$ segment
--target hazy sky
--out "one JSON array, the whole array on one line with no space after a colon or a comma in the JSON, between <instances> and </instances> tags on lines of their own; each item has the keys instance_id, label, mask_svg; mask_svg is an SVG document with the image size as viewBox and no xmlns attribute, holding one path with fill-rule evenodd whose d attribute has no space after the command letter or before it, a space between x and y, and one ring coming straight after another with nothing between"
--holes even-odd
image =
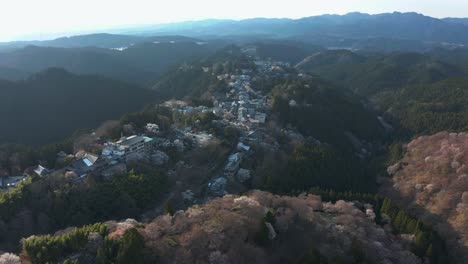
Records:
<instances>
[{"instance_id":1,"label":"hazy sky","mask_svg":"<svg viewBox=\"0 0 468 264\"><path fill-rule=\"evenodd\" d=\"M102 31L107 28L118 26L170 22L176 22L186 20L196 20L208 18L228 18L237 19L257 17L284 17L297 18L328 13L341 14L357 11L371 13L378 13L398 11L404 12L412 11L435 17L468 17L468 0L285 0L164 0L22 0L0 0L0 41L10 40L27 36L39 37L43 34L76 31L84 31L96 29Z\"/></svg>"}]
</instances>

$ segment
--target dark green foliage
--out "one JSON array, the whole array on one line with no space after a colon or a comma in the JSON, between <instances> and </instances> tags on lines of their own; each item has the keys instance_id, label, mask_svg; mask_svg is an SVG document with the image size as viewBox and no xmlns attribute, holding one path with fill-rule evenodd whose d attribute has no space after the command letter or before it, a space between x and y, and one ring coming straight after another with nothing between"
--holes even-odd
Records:
<instances>
[{"instance_id":1,"label":"dark green foliage","mask_svg":"<svg viewBox=\"0 0 468 264\"><path fill-rule=\"evenodd\" d=\"M195 106L193 107L200 106L213 107L213 101L209 99L204 99L196 97L191 97L188 102L190 106Z\"/></svg>"},{"instance_id":2,"label":"dark green foliage","mask_svg":"<svg viewBox=\"0 0 468 264\"><path fill-rule=\"evenodd\" d=\"M194 97L200 96L209 89L217 90L225 85L210 73L205 73L202 68L203 63L195 63L189 66L185 65L176 67L161 77L157 84L152 88L159 92L164 96L168 98L173 98Z\"/></svg>"},{"instance_id":3,"label":"dark green foliage","mask_svg":"<svg viewBox=\"0 0 468 264\"><path fill-rule=\"evenodd\" d=\"M351 93L343 92L326 82L316 79L309 80L288 80L276 86L274 93L275 94L273 107L273 111L277 113L284 124L290 124L296 127L300 132L306 136L312 136L321 141L326 142L344 150L351 150L352 146L349 139L344 132L349 132L361 140L373 141L385 138L385 134L374 113L364 107L358 97ZM297 106L290 106L288 101L292 99L297 102Z\"/></svg>"},{"instance_id":4,"label":"dark green foliage","mask_svg":"<svg viewBox=\"0 0 468 264\"><path fill-rule=\"evenodd\" d=\"M323 188L331 188L343 191L347 190L362 191L369 191L375 188L372 178L368 172L361 166L362 162L355 158L341 154L328 147L314 144L306 144L297 148L292 154L287 162L286 171L278 177L271 179L270 185L273 190L284 193L288 193L294 190L307 190L314 186L320 186Z\"/></svg>"},{"instance_id":5,"label":"dark green foliage","mask_svg":"<svg viewBox=\"0 0 468 264\"><path fill-rule=\"evenodd\" d=\"M360 241L354 238L351 244L350 255L353 256L354 260L354 263L363 263L365 260L365 254L364 252Z\"/></svg>"},{"instance_id":6,"label":"dark green foliage","mask_svg":"<svg viewBox=\"0 0 468 264\"><path fill-rule=\"evenodd\" d=\"M134 228L127 230L122 239L119 251L117 257L116 262L117 264L134 263L136 264L143 263L143 257L144 239L142 235Z\"/></svg>"},{"instance_id":7,"label":"dark green foliage","mask_svg":"<svg viewBox=\"0 0 468 264\"><path fill-rule=\"evenodd\" d=\"M73 260L67 259L62 263L65 264L79 264L79 261L77 260Z\"/></svg>"},{"instance_id":8,"label":"dark green foliage","mask_svg":"<svg viewBox=\"0 0 468 264\"><path fill-rule=\"evenodd\" d=\"M327 264L329 263L327 259L323 256L321 255L319 251L313 248L303 257L302 257L298 264Z\"/></svg>"},{"instance_id":9,"label":"dark green foliage","mask_svg":"<svg viewBox=\"0 0 468 264\"><path fill-rule=\"evenodd\" d=\"M19 183L16 188L11 189L7 192L0 192L0 215L2 220L6 221L10 220L21 206L30 198L30 194L28 188L32 183L36 179L30 178L26 180ZM0 238L0 243L2 240Z\"/></svg>"},{"instance_id":10,"label":"dark green foliage","mask_svg":"<svg viewBox=\"0 0 468 264\"><path fill-rule=\"evenodd\" d=\"M117 80L145 85L152 83L165 71L170 67L195 56L209 55L212 51L210 45L199 45L192 39L173 36L174 43L170 43L169 39L160 41L156 38L160 43L155 43L149 38L130 36L113 36L117 38L125 37L133 40L117 40L110 43L106 40L96 42L93 37L100 38L95 35L83 41L88 44L73 45L68 48L29 46L10 52L0 53L0 67L8 67L9 71L0 69L0 74L11 79L17 79L28 73L32 73L44 70L51 67L60 67L77 74L96 74ZM95 43L99 46L117 48L129 47L121 51L95 47L90 43ZM65 42L57 45L69 46ZM42 43L33 43L39 45L45 45ZM75 38L77 43L81 42ZM68 39L71 43L73 40Z\"/></svg>"},{"instance_id":11,"label":"dark green foliage","mask_svg":"<svg viewBox=\"0 0 468 264\"><path fill-rule=\"evenodd\" d=\"M273 225L276 221L275 217L271 211L268 211L263 218L260 224L260 231L256 234L255 238L255 242L260 246L264 246L268 245L269 241L269 230L267 226L267 222Z\"/></svg>"},{"instance_id":12,"label":"dark green foliage","mask_svg":"<svg viewBox=\"0 0 468 264\"><path fill-rule=\"evenodd\" d=\"M39 263L56 262L72 253L76 252L86 245L89 233L94 232L99 232L101 236L105 236L107 231L106 226L100 223L96 224L74 229L75 230L59 236L52 236L48 235L44 236L35 236L22 240L23 251L27 254L28 259L33 263Z\"/></svg>"},{"instance_id":13,"label":"dark green foliage","mask_svg":"<svg viewBox=\"0 0 468 264\"><path fill-rule=\"evenodd\" d=\"M255 69L252 61L240 52L240 48L236 46L229 46L207 57L190 62L190 64L185 64L175 67L162 76L158 82L152 88L166 97L171 98L183 98L185 97L192 98L201 96L207 92L222 91L226 89L226 83L217 79L217 75L239 73L239 69ZM208 68L208 72L205 72L203 68Z\"/></svg>"},{"instance_id":14,"label":"dark green foliage","mask_svg":"<svg viewBox=\"0 0 468 264\"><path fill-rule=\"evenodd\" d=\"M274 224L276 221L275 217L273 212L269 210L266 214L264 218L265 223L266 222L270 222L268 223Z\"/></svg>"},{"instance_id":15,"label":"dark green foliage","mask_svg":"<svg viewBox=\"0 0 468 264\"><path fill-rule=\"evenodd\" d=\"M349 51L337 51L333 50L318 53L308 58L298 65L298 68L318 75L329 80L351 89L358 94L366 96L372 96L387 90L394 90L406 85L427 84L462 74L462 71L457 67L427 55L416 53L394 53L387 55L382 55L362 56Z\"/></svg>"},{"instance_id":16,"label":"dark green foliage","mask_svg":"<svg viewBox=\"0 0 468 264\"><path fill-rule=\"evenodd\" d=\"M153 106L152 105L146 107L143 111L137 112L127 113L120 118L120 124L122 125L129 124L133 124L139 130L143 131L144 127L149 123L153 123L158 124L161 131L163 132L167 132L173 123L173 112L169 109L165 107L159 105ZM117 136L120 137L120 134Z\"/></svg>"},{"instance_id":17,"label":"dark green foliage","mask_svg":"<svg viewBox=\"0 0 468 264\"><path fill-rule=\"evenodd\" d=\"M392 225L396 233L412 234L415 235L416 239L412 249L415 254L421 257L426 256L430 258L431 263L449 263L448 251L442 238L433 230L430 227L426 226L413 217L408 214L402 209L395 204L388 198L381 199L381 207L375 209L380 209L380 214L385 214L390 217ZM431 255L426 255L428 253Z\"/></svg>"},{"instance_id":18,"label":"dark green foliage","mask_svg":"<svg viewBox=\"0 0 468 264\"><path fill-rule=\"evenodd\" d=\"M164 214L166 214L173 215L175 212L175 210L171 200L169 200L165 202L164 207Z\"/></svg>"},{"instance_id":19,"label":"dark green foliage","mask_svg":"<svg viewBox=\"0 0 468 264\"><path fill-rule=\"evenodd\" d=\"M397 129L396 138L408 138L415 134L432 134L444 130L462 131L468 128L468 113L466 109L467 101L467 80L462 78L455 78L463 75L467 68L464 61L456 58L455 52L436 52L432 54L404 53L394 53L386 55L360 56L348 51L328 51L312 56L298 66L301 69L311 72L349 89L372 100L382 112L386 112L386 116ZM466 52L461 52L458 57L466 58ZM348 58L345 63L340 63L343 57ZM450 63L442 60L447 59ZM352 57L356 59L348 59Z\"/></svg>"},{"instance_id":20,"label":"dark green foliage","mask_svg":"<svg viewBox=\"0 0 468 264\"><path fill-rule=\"evenodd\" d=\"M390 144L388 148L388 160L387 165L389 165L389 166L394 164L403 158L403 144L400 142L395 142L391 144Z\"/></svg>"},{"instance_id":21,"label":"dark green foliage","mask_svg":"<svg viewBox=\"0 0 468 264\"><path fill-rule=\"evenodd\" d=\"M260 231L256 234L255 239L256 244L263 246L267 245L269 241L268 234L269 236L269 232L268 227L267 227L265 222L261 222L260 227Z\"/></svg>"},{"instance_id":22,"label":"dark green foliage","mask_svg":"<svg viewBox=\"0 0 468 264\"><path fill-rule=\"evenodd\" d=\"M221 136L226 140L227 145L232 145L237 143L240 135L240 133L238 129L232 126L228 126L223 129L223 132Z\"/></svg>"},{"instance_id":23,"label":"dark green foliage","mask_svg":"<svg viewBox=\"0 0 468 264\"><path fill-rule=\"evenodd\" d=\"M59 141L68 136L78 129L95 127L105 120L114 119L127 112L139 109L145 104L157 99L155 93L138 87L96 76L79 76L71 74L61 69L49 69L25 81L15 82L0 82L0 121L3 125L0 134L0 142L35 144Z\"/></svg>"},{"instance_id":24,"label":"dark green foliage","mask_svg":"<svg viewBox=\"0 0 468 264\"><path fill-rule=\"evenodd\" d=\"M399 123L403 131L402 132L408 131L412 134L433 134L437 132L445 130L454 131L462 131L468 129L468 79L460 78L455 78L427 85L411 86L402 88L397 91L389 93L385 93L379 96L377 102L382 109L388 109L389 115Z\"/></svg>"},{"instance_id":25,"label":"dark green foliage","mask_svg":"<svg viewBox=\"0 0 468 264\"><path fill-rule=\"evenodd\" d=\"M22 175L24 170L30 167L37 166L39 163L48 168L60 168L66 165L57 163L57 153L63 151L70 154L73 150L73 140L81 134L79 130L70 137L60 142L37 147L19 144L0 144L0 170L6 170L11 175Z\"/></svg>"},{"instance_id":26,"label":"dark green foliage","mask_svg":"<svg viewBox=\"0 0 468 264\"><path fill-rule=\"evenodd\" d=\"M180 125L185 127L189 126L195 129L202 131L209 131L213 129L215 129L213 125L212 121L220 119L218 117L211 112L197 112L182 114L184 113L179 113L175 112L173 115L173 119L175 123L176 122Z\"/></svg>"},{"instance_id":27,"label":"dark green foliage","mask_svg":"<svg viewBox=\"0 0 468 264\"><path fill-rule=\"evenodd\" d=\"M0 220L6 224L1 227L2 236L0 242L7 247L22 237L26 237L34 233L49 233L68 226L77 226L110 219L118 219L132 217L136 217L150 206L167 189L166 178L164 174L147 166L140 166L126 174L114 176L111 180L102 180L89 175L85 184L72 184L66 179L59 175L52 175L36 181L23 183L17 188L0 196ZM29 223L21 229L17 230L12 228L18 220ZM29 213L24 215L24 211Z\"/></svg>"},{"instance_id":28,"label":"dark green foliage","mask_svg":"<svg viewBox=\"0 0 468 264\"><path fill-rule=\"evenodd\" d=\"M323 201L327 201L336 202L337 200L356 201L373 204L376 216L375 221L378 224L382 224L382 215L385 214L391 219L391 224L395 233L402 234L411 234L415 235L416 239L412 246L412 252L421 258L428 257L431 263L436 264L451 263L445 241L440 237L436 231L420 222L418 219L410 215L403 209L389 199L376 194L366 193L340 192L335 192L329 189L315 188L310 189L310 193L320 195ZM359 245L355 244L352 249L354 258L362 256L359 250Z\"/></svg>"},{"instance_id":29,"label":"dark green foliage","mask_svg":"<svg viewBox=\"0 0 468 264\"><path fill-rule=\"evenodd\" d=\"M108 264L115 263L115 260L119 251L120 243L120 241L117 241L108 237L106 237L105 236L103 245L97 250L96 257L96 263L99 264Z\"/></svg>"}]
</instances>

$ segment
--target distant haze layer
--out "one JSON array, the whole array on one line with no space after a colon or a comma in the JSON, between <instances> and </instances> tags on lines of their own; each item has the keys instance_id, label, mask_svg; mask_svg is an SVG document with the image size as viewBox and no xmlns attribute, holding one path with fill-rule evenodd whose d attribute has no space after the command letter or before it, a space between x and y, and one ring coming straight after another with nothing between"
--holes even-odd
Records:
<instances>
[{"instance_id":1,"label":"distant haze layer","mask_svg":"<svg viewBox=\"0 0 468 264\"><path fill-rule=\"evenodd\" d=\"M73 33L111 32L112 28L146 24L153 24L212 18L222 18L241 19L257 17L281 17L296 18L324 14L343 14L356 11L365 12L371 14L396 11L405 12L413 11L436 17L468 17L468 0L448 0L444 1L436 0L347 0L311 1L295 0L274 2L265 0L250 1L246 0L230 1L209 0L189 1L175 0L171 1L151 0L102 0L98 1L90 0L71 0L67 1L57 0L30 1L25 0L2 2L2 13L0 17L0 41L35 39L46 39Z\"/></svg>"}]
</instances>

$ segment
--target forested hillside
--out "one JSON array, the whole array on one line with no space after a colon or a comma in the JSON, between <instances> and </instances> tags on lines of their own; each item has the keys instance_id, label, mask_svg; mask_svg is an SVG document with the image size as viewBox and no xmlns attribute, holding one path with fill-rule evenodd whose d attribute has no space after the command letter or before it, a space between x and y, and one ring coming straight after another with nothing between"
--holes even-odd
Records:
<instances>
[{"instance_id":1,"label":"forested hillside","mask_svg":"<svg viewBox=\"0 0 468 264\"><path fill-rule=\"evenodd\" d=\"M398 123L405 133L416 134L433 134L442 131L466 131L468 128L468 79L464 78L451 78L438 82L425 85L419 85L407 86L394 91L386 92L379 95L375 100L377 104L387 115Z\"/></svg>"},{"instance_id":2,"label":"forested hillside","mask_svg":"<svg viewBox=\"0 0 468 264\"><path fill-rule=\"evenodd\" d=\"M217 75L226 74L241 74L238 68L254 69L255 67L251 59L242 53L238 46L231 45L219 50L212 55L207 56L184 63L165 72L152 88L153 89L169 98L199 97L208 92L212 92L221 89L226 89L226 86L221 84L221 82L217 79Z\"/></svg>"},{"instance_id":3,"label":"forested hillside","mask_svg":"<svg viewBox=\"0 0 468 264\"><path fill-rule=\"evenodd\" d=\"M372 206L363 212L352 202L339 201L335 204L322 202L320 197L312 195L302 195L298 197L278 196L263 192L256 191L243 196L228 196L216 199L202 206L193 207L170 215L160 216L148 224L142 225L131 219L121 222L109 222L81 228L51 236L32 237L23 241L23 257L36 263L47 261L62 261L69 258L88 263L105 263L110 262L131 263L193 263L355 263L372 262L417 264L422 262L398 237L375 224L372 218ZM72 245L68 241L77 241Z\"/></svg>"},{"instance_id":4,"label":"forested hillside","mask_svg":"<svg viewBox=\"0 0 468 264\"><path fill-rule=\"evenodd\" d=\"M95 74L115 79L144 85L148 85L156 80L167 69L184 61L199 56L209 54L212 47L207 45L200 45L194 42L158 42L154 41L119 47L120 50L91 47L83 47L71 48L30 46L9 52L0 53L0 67L6 67L20 71L33 73L44 70L51 67L58 67L63 68L73 73L82 74Z\"/></svg>"},{"instance_id":5,"label":"forested hillside","mask_svg":"<svg viewBox=\"0 0 468 264\"><path fill-rule=\"evenodd\" d=\"M70 135L77 129L94 128L105 120L117 118L124 113L141 109L145 103L153 102L158 98L155 93L135 86L97 76L80 76L71 74L61 69L50 69L33 76L29 80L14 82L4 81L0 82L0 121L3 125L0 134L0 142L37 144L58 141Z\"/></svg>"},{"instance_id":6,"label":"forested hillside","mask_svg":"<svg viewBox=\"0 0 468 264\"><path fill-rule=\"evenodd\" d=\"M408 53L397 53L385 55L360 55L347 51L328 51L315 54L296 66L301 70L313 73L351 90L365 97L373 102L373 106L382 112L387 119L391 120L397 131L397 137L410 137L416 134L430 134L445 130L462 131L467 128L466 97L467 80L461 77L466 72L464 62L456 58L455 53L464 56L464 52L424 54ZM451 55L444 57L440 54L446 54Z\"/></svg>"},{"instance_id":7,"label":"forested hillside","mask_svg":"<svg viewBox=\"0 0 468 264\"><path fill-rule=\"evenodd\" d=\"M468 243L468 193L467 160L468 137L466 132L456 133L441 132L434 135L419 137L408 143L404 148L405 152L403 158L388 168L390 178L384 180L380 189L381 193L391 198L425 223L432 226L448 241L451 254L461 263L466 263L468 259L467 247Z\"/></svg>"},{"instance_id":8,"label":"forested hillside","mask_svg":"<svg viewBox=\"0 0 468 264\"><path fill-rule=\"evenodd\" d=\"M418 84L427 84L445 79L450 77L463 75L463 71L456 65L450 64L427 55L416 53L398 53L370 55L364 56L348 51L325 51L313 55L307 58L302 62L297 65L299 69L316 74L351 89L361 95L368 96L372 96L386 90L398 89L403 86Z\"/></svg>"}]
</instances>

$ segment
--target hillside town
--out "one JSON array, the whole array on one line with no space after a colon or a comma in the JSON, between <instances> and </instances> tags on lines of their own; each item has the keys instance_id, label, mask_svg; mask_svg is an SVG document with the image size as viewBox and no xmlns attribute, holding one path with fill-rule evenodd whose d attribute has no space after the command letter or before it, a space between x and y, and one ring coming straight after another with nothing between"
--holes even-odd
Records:
<instances>
[{"instance_id":1,"label":"hillside town","mask_svg":"<svg viewBox=\"0 0 468 264\"><path fill-rule=\"evenodd\" d=\"M232 183L239 184L246 183L251 177L251 171L241 166L242 162L253 155L252 144L263 144L273 149L277 148L278 144L275 139L269 136L265 126L271 107L271 99L260 91L252 88L251 80L258 76L269 76L273 77L283 73L280 67L290 67L288 63L255 60L256 70L248 69L240 69L238 74L224 74L216 76L217 80L223 82L227 88L227 92L215 91L211 96L212 106L199 105L195 107L184 101L170 100L159 104L182 117L200 114L208 114L214 116L213 124L222 128L231 127L235 128L239 134L238 141L230 151L220 168L211 174L208 183L204 183L208 191L208 197L222 196L228 193L227 186ZM190 126L172 125L168 131L162 132L158 124L152 123L147 123L143 132L127 136L122 135L120 139L115 141L98 137L94 133L90 135L93 140L93 147L99 151L90 152L80 148L74 153L66 153L62 151L57 154L58 164L67 164L61 168L48 168L41 164L26 171L24 175L4 177L1 185L4 190L15 187L18 182L26 179L28 175L36 175L40 177L46 177L54 173L63 173L77 183L83 182L88 175L97 175L107 179L115 175L127 173L129 164L142 161L149 163L156 167L165 168L169 174L175 174L176 167L185 166L183 161L171 161L172 166L166 166L170 160L169 150L175 149L179 153L185 153L188 149L203 148L218 139L211 132L194 128ZM187 189L181 192L182 197L187 200L193 200L195 190ZM204 72L210 73L210 69L206 68ZM245 55L251 52L244 50Z\"/></svg>"}]
</instances>

